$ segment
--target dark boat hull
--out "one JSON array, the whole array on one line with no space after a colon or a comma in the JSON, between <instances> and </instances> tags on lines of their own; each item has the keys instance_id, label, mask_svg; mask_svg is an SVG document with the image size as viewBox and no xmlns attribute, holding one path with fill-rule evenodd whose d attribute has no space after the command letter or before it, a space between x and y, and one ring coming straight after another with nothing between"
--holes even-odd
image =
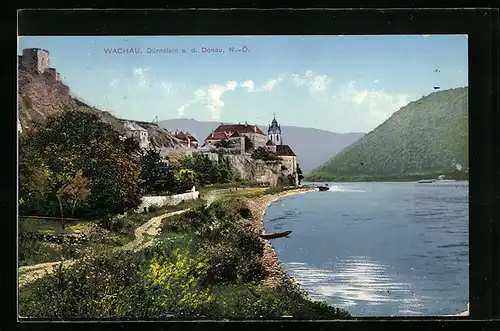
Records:
<instances>
[{"instance_id":1,"label":"dark boat hull","mask_svg":"<svg viewBox=\"0 0 500 331\"><path fill-rule=\"evenodd\" d=\"M275 233L265 234L261 234L260 237L264 239L273 239L277 238L284 237L288 236L292 231L286 231L284 232Z\"/></svg>"},{"instance_id":2,"label":"dark boat hull","mask_svg":"<svg viewBox=\"0 0 500 331\"><path fill-rule=\"evenodd\" d=\"M329 187L320 186L319 188L318 186L319 190L320 191L328 191L329 189Z\"/></svg>"}]
</instances>

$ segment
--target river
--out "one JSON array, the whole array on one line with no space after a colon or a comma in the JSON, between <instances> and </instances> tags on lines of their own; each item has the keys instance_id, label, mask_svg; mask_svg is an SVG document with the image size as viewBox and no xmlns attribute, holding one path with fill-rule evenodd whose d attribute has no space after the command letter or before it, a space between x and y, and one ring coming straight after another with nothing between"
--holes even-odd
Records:
<instances>
[{"instance_id":1,"label":"river","mask_svg":"<svg viewBox=\"0 0 500 331\"><path fill-rule=\"evenodd\" d=\"M325 192L314 192L284 198L275 202L268 208L263 222L266 233L290 230L294 232L287 238L273 239L272 243L284 269L308 292L313 299L323 300L335 306L348 310L354 316L436 316L460 313L467 310L469 281L468 266L468 182L449 182L445 181L430 184L404 183L329 183L330 190Z\"/></svg>"}]
</instances>

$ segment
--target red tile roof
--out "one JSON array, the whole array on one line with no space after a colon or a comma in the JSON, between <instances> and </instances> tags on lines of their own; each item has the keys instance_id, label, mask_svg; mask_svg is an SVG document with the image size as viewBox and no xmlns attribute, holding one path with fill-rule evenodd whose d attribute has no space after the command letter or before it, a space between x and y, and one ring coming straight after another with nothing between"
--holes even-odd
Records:
<instances>
[{"instance_id":1,"label":"red tile roof","mask_svg":"<svg viewBox=\"0 0 500 331\"><path fill-rule=\"evenodd\" d=\"M290 146L286 145L276 145L276 154L279 156L296 156Z\"/></svg>"},{"instance_id":2,"label":"red tile roof","mask_svg":"<svg viewBox=\"0 0 500 331\"><path fill-rule=\"evenodd\" d=\"M266 135L255 125L241 124L230 124L226 125L222 124L213 131L215 132L209 134L205 140L222 140L230 138L239 137L245 133L257 133L262 135Z\"/></svg>"},{"instance_id":3,"label":"red tile roof","mask_svg":"<svg viewBox=\"0 0 500 331\"><path fill-rule=\"evenodd\" d=\"M265 135L256 125L242 124L230 124L224 125L226 124L222 124L214 131L217 132L222 132L226 131L229 132L233 132L237 131L240 133L258 133L264 135Z\"/></svg>"},{"instance_id":4,"label":"red tile roof","mask_svg":"<svg viewBox=\"0 0 500 331\"><path fill-rule=\"evenodd\" d=\"M226 133L222 132L213 132L209 134L205 140L223 140L228 138L228 135Z\"/></svg>"}]
</instances>

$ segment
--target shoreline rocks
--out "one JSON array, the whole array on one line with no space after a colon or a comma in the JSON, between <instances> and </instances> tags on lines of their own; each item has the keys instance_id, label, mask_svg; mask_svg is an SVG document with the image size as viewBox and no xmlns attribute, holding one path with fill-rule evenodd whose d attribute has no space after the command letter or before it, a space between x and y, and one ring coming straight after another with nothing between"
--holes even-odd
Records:
<instances>
[{"instance_id":1,"label":"shoreline rocks","mask_svg":"<svg viewBox=\"0 0 500 331\"><path fill-rule=\"evenodd\" d=\"M262 196L260 197L248 199L247 203L252 215L252 219L247 221L247 225L251 228L251 230L259 234L264 233L264 226L263 221L267 208L274 202L284 197L299 194L318 191L317 188L312 187L310 188L301 188L293 190L281 192L276 194ZM262 261L266 276L263 285L273 287L281 283L286 280L294 280L289 276L287 275L281 267L281 264L270 241L265 239L261 239L264 244L264 249Z\"/></svg>"}]
</instances>

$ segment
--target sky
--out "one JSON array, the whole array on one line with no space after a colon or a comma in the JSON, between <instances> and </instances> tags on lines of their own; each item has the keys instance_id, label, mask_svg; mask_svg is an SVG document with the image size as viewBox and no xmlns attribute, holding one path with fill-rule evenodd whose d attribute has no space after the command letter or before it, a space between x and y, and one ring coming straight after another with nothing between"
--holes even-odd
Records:
<instances>
[{"instance_id":1,"label":"sky","mask_svg":"<svg viewBox=\"0 0 500 331\"><path fill-rule=\"evenodd\" d=\"M72 94L89 104L121 118L145 121L185 118L226 123L247 123L265 125L271 121L274 113L281 125L318 128L338 133L369 132L382 123L401 107L434 91L434 86L446 89L468 86L468 56L467 35L397 35L345 36L85 36L64 36L18 37L18 55L25 48L41 48L49 51L50 66L57 69L63 82L70 87ZM217 50L209 53L203 49Z\"/></svg>"}]
</instances>

